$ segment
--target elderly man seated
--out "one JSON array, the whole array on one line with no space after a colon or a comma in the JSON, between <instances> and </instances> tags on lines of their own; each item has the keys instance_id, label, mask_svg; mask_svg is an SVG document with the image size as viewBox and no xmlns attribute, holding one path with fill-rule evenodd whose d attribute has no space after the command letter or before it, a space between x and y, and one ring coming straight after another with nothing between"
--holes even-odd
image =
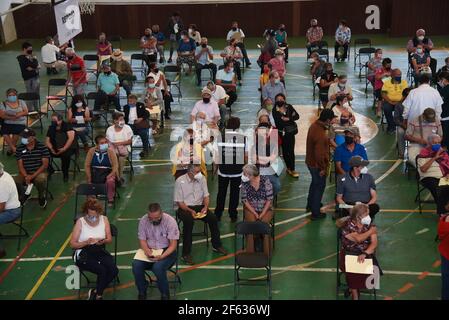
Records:
<instances>
[{"instance_id":1,"label":"elderly man seated","mask_svg":"<svg viewBox=\"0 0 449 320\"><path fill-rule=\"evenodd\" d=\"M421 151L418 156L417 161L420 183L431 192L437 206L437 213L440 215L445 213L445 206L447 199L447 190L449 186L440 186L440 181L445 180L449 181L449 157L448 152L441 147L441 137L437 134L430 134L427 139L427 146L423 149Z\"/></svg>"},{"instance_id":2,"label":"elderly man seated","mask_svg":"<svg viewBox=\"0 0 449 320\"><path fill-rule=\"evenodd\" d=\"M348 77L345 75L341 75L339 76L338 77L338 81L333 83L329 86L327 108L331 108L334 103L336 103L337 97L338 96L346 96L349 102L353 100L352 89L350 85L348 83Z\"/></svg>"},{"instance_id":3,"label":"elderly man seated","mask_svg":"<svg viewBox=\"0 0 449 320\"><path fill-rule=\"evenodd\" d=\"M340 144L336 149L334 155L334 159L336 166L336 172L338 175L342 175L350 171L350 160L355 156L360 156L363 160L368 160L366 149L364 146L356 142L357 138L357 131L350 128L344 129L344 143Z\"/></svg>"},{"instance_id":4,"label":"elderly man seated","mask_svg":"<svg viewBox=\"0 0 449 320\"><path fill-rule=\"evenodd\" d=\"M442 128L440 120L436 116L435 110L428 108L424 110L422 115L418 117L413 120L408 122L407 129L405 135L405 139L409 141L408 152L409 163L415 167L415 158L427 144L429 136L433 134L437 134L442 136Z\"/></svg>"},{"instance_id":5,"label":"elderly man seated","mask_svg":"<svg viewBox=\"0 0 449 320\"><path fill-rule=\"evenodd\" d=\"M112 72L110 64L107 62L102 63L102 72L99 74L97 82L98 94L96 98L95 103L94 109L98 110L104 105L108 106L112 102L117 110L121 111L119 95L120 89L120 83L118 75L116 73Z\"/></svg>"},{"instance_id":6,"label":"elderly man seated","mask_svg":"<svg viewBox=\"0 0 449 320\"><path fill-rule=\"evenodd\" d=\"M429 54L431 50L432 50L434 46L432 40L428 37L426 37L426 33L424 29L420 29L416 31L416 33L415 37L409 40L407 46L407 51L409 52L410 56L416 52L418 47L418 45L422 45L424 49L425 52Z\"/></svg>"},{"instance_id":7,"label":"elderly man seated","mask_svg":"<svg viewBox=\"0 0 449 320\"><path fill-rule=\"evenodd\" d=\"M312 19L310 23L311 27L307 30L306 36L307 40L307 44L306 46L308 55L309 57L312 51L312 48L317 47L317 45L321 40L322 42L323 36L324 36L322 27L318 26L318 20L316 19Z\"/></svg>"},{"instance_id":8,"label":"elderly man seated","mask_svg":"<svg viewBox=\"0 0 449 320\"><path fill-rule=\"evenodd\" d=\"M133 85L133 81L136 79L133 73L130 63L123 58L123 53L119 48L113 51L111 58L112 58L111 67L112 72L116 73L119 79L120 86L122 86L128 96L130 96Z\"/></svg>"},{"instance_id":9,"label":"elderly man seated","mask_svg":"<svg viewBox=\"0 0 449 320\"><path fill-rule=\"evenodd\" d=\"M202 90L208 89L211 93L211 97L218 105L220 113L220 127L224 127L228 112L227 111L227 101L229 100L230 96L228 96L225 89L220 85L216 84L212 81L209 81L206 86Z\"/></svg>"},{"instance_id":10,"label":"elderly man seated","mask_svg":"<svg viewBox=\"0 0 449 320\"><path fill-rule=\"evenodd\" d=\"M350 120L352 116L348 109L341 112L340 118L335 118L334 122L329 129L329 136L330 142L333 148L337 148L340 145L345 141L345 132L348 131L354 133L354 140L358 145L361 141L361 136L359 128L351 123Z\"/></svg>"},{"instance_id":11,"label":"elderly man seated","mask_svg":"<svg viewBox=\"0 0 449 320\"><path fill-rule=\"evenodd\" d=\"M373 219L380 209L378 204L376 203L377 199L377 193L374 177L368 173L368 167L369 161L363 159L359 156L355 156L350 159L349 163L350 171L346 173L337 180L336 198L336 202L339 208L339 216L348 216L349 214L348 207L353 206L359 203L363 203L369 205L369 216Z\"/></svg>"}]
</instances>

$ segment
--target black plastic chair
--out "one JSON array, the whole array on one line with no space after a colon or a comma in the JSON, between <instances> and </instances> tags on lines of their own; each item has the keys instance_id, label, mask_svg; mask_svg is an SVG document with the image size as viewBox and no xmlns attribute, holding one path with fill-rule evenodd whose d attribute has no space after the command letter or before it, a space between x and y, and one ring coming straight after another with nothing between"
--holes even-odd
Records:
<instances>
[{"instance_id":1,"label":"black plastic chair","mask_svg":"<svg viewBox=\"0 0 449 320\"><path fill-rule=\"evenodd\" d=\"M20 217L17 219L6 224L13 225L18 228L18 233L14 234L0 234L0 240L18 239L18 242L17 251L19 251L21 246L21 240L24 238L29 238L29 233L23 226L24 205L20 207L21 212Z\"/></svg>"},{"instance_id":2,"label":"black plastic chair","mask_svg":"<svg viewBox=\"0 0 449 320\"><path fill-rule=\"evenodd\" d=\"M106 122L106 126L109 126L108 115L110 113L112 113L106 108L101 107L100 109L95 109L95 101L96 101L99 94L98 92L89 92L86 96L86 103L91 111L93 118L91 122L92 126L92 130L94 128L94 124L96 123L98 119L102 119Z\"/></svg>"},{"instance_id":3,"label":"black plastic chair","mask_svg":"<svg viewBox=\"0 0 449 320\"><path fill-rule=\"evenodd\" d=\"M67 80L60 78L53 79L49 79L48 84L48 88L46 100L47 100L47 106L46 110L47 118L50 108L52 112L59 112L63 111L66 115L68 106L68 97ZM61 103L65 104L64 105L64 110L56 110L56 106ZM59 93L64 89L64 94Z\"/></svg>"},{"instance_id":4,"label":"black plastic chair","mask_svg":"<svg viewBox=\"0 0 449 320\"><path fill-rule=\"evenodd\" d=\"M75 211L74 220L76 221L79 217L79 204L78 206L80 196L84 196L86 197L93 196L100 200L104 202L104 215L107 216L107 204L108 200L107 195L107 188L106 184L81 184L77 186L75 194Z\"/></svg>"},{"instance_id":5,"label":"black plastic chair","mask_svg":"<svg viewBox=\"0 0 449 320\"><path fill-rule=\"evenodd\" d=\"M111 35L109 38L110 43L111 43L113 51L115 49L121 49L122 47L122 37L119 35ZM118 46L115 45L118 44Z\"/></svg>"},{"instance_id":6,"label":"black plastic chair","mask_svg":"<svg viewBox=\"0 0 449 320\"><path fill-rule=\"evenodd\" d=\"M272 296L271 265L271 257L272 253L270 248L268 254L261 252L249 253L251 252L245 252L245 237L252 235L270 236L272 232L270 225L260 221L254 222L241 222L236 225L235 236L235 253L236 251L234 262L234 299L236 299L238 295L238 290L241 285L260 285L263 281L268 287L268 298L271 300ZM264 268L266 271L266 275L263 279L255 278L251 278L245 279L241 278L239 272L241 268L248 269L257 269ZM238 245L241 239L241 246Z\"/></svg>"},{"instance_id":7,"label":"black plastic chair","mask_svg":"<svg viewBox=\"0 0 449 320\"><path fill-rule=\"evenodd\" d=\"M142 76L145 80L147 73L147 71L146 58L144 54L134 53L135 54L131 54L130 63L131 68L134 74L135 73L141 73Z\"/></svg>"},{"instance_id":8,"label":"black plastic chair","mask_svg":"<svg viewBox=\"0 0 449 320\"><path fill-rule=\"evenodd\" d=\"M362 56L366 56L371 57L372 54L374 54L376 49L372 47L372 42L370 39L366 38L360 38L354 40L354 72L355 70L358 65L360 69L361 62L361 58ZM359 60L358 62L357 64L357 60Z\"/></svg>"},{"instance_id":9,"label":"black plastic chair","mask_svg":"<svg viewBox=\"0 0 449 320\"><path fill-rule=\"evenodd\" d=\"M73 176L73 180L75 180L78 172L81 172L81 169L78 163L79 155L79 149L77 148L70 158L70 162L73 163L73 167L72 171L69 167L69 173L70 171L72 172ZM55 159L59 159L57 158L51 157L50 160L49 167L53 168L53 173L55 172L59 172L62 170L61 169L55 161Z\"/></svg>"},{"instance_id":10,"label":"black plastic chair","mask_svg":"<svg viewBox=\"0 0 449 320\"><path fill-rule=\"evenodd\" d=\"M312 53L317 51L320 50L327 50L328 54L326 55L329 55L329 49L328 42L324 40L316 42L310 49L310 54L308 50L307 49L306 55L306 59L309 60ZM329 61L329 57L328 56L327 61Z\"/></svg>"},{"instance_id":11,"label":"black plastic chair","mask_svg":"<svg viewBox=\"0 0 449 320\"><path fill-rule=\"evenodd\" d=\"M418 203L419 211L419 213L422 214L422 207L423 203L428 204L434 204L436 203L435 199L429 200L424 200L421 194L427 190L421 183L420 180L420 173L419 160L419 155L415 158L415 162L416 174L415 176L417 188L417 193L414 201Z\"/></svg>"},{"instance_id":12,"label":"black plastic chair","mask_svg":"<svg viewBox=\"0 0 449 320\"><path fill-rule=\"evenodd\" d=\"M18 95L18 99L21 100L25 101L27 104L28 111L27 120L27 126L29 126L29 117L36 116L38 116L38 120L40 124L40 130L42 135L43 131L43 124L42 119L45 114L41 109L41 105L40 94L32 92L28 92L24 93L19 93ZM37 104L38 108L39 109L32 108L31 110L29 106L30 104L33 105Z\"/></svg>"},{"instance_id":13,"label":"black plastic chair","mask_svg":"<svg viewBox=\"0 0 449 320\"><path fill-rule=\"evenodd\" d=\"M170 82L169 87L170 85L170 90L172 94L173 98L177 98L179 104L181 97L182 99L181 82L181 68L176 65L166 65L163 70L167 80L171 81ZM173 88L176 88L176 92L174 92Z\"/></svg>"}]
</instances>

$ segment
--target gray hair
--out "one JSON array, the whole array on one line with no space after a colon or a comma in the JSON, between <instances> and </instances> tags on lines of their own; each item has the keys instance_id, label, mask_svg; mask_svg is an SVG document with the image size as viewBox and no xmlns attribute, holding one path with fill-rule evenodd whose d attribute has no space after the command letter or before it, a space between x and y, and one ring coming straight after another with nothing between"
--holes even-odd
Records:
<instances>
[{"instance_id":1,"label":"gray hair","mask_svg":"<svg viewBox=\"0 0 449 320\"><path fill-rule=\"evenodd\" d=\"M75 54L75 50L72 48L69 47L65 49L65 53L68 54L66 53L71 53Z\"/></svg>"},{"instance_id":2,"label":"gray hair","mask_svg":"<svg viewBox=\"0 0 449 320\"><path fill-rule=\"evenodd\" d=\"M256 177L260 175L260 174L259 170L257 166L253 164L248 164L243 167L243 172L253 177Z\"/></svg>"},{"instance_id":3,"label":"gray hair","mask_svg":"<svg viewBox=\"0 0 449 320\"><path fill-rule=\"evenodd\" d=\"M187 168L187 170L189 173L193 173L195 168L198 167L200 167L200 164L189 164Z\"/></svg>"},{"instance_id":4,"label":"gray hair","mask_svg":"<svg viewBox=\"0 0 449 320\"><path fill-rule=\"evenodd\" d=\"M434 139L438 138L442 139L441 138L438 134L432 134L428 136L427 139L428 143L431 144L433 143Z\"/></svg>"},{"instance_id":5,"label":"gray hair","mask_svg":"<svg viewBox=\"0 0 449 320\"><path fill-rule=\"evenodd\" d=\"M4 167L3 163L0 162L0 175L3 175L4 171Z\"/></svg>"}]
</instances>

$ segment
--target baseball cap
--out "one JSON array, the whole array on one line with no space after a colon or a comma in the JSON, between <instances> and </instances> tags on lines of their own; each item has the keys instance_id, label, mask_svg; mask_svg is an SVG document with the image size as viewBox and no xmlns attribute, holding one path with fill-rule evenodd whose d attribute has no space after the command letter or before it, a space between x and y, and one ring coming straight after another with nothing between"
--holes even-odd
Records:
<instances>
[{"instance_id":1,"label":"baseball cap","mask_svg":"<svg viewBox=\"0 0 449 320\"><path fill-rule=\"evenodd\" d=\"M202 93L202 95L209 94L207 95L212 95L211 89L210 91L207 87L205 88L203 88Z\"/></svg>"},{"instance_id":2,"label":"baseball cap","mask_svg":"<svg viewBox=\"0 0 449 320\"><path fill-rule=\"evenodd\" d=\"M355 167L366 166L370 163L369 162L368 160L364 160L362 157L358 156L353 156L349 161L349 165L351 168Z\"/></svg>"},{"instance_id":3,"label":"baseball cap","mask_svg":"<svg viewBox=\"0 0 449 320\"><path fill-rule=\"evenodd\" d=\"M32 136L36 136L36 135L35 131L30 128L26 128L21 132L20 136L24 138L27 138Z\"/></svg>"}]
</instances>

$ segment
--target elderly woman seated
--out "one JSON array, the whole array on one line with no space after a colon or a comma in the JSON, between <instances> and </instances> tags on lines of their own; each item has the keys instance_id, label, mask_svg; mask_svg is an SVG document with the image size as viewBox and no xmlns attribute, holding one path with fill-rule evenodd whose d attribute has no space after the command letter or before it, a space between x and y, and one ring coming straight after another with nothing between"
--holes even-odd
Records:
<instances>
[{"instance_id":1,"label":"elderly woman seated","mask_svg":"<svg viewBox=\"0 0 449 320\"><path fill-rule=\"evenodd\" d=\"M374 271L376 274L379 269L378 275L382 275L382 271L378 267L378 263L375 254L378 242L377 235L377 229L375 225L371 223L371 218L369 214L369 207L365 204L358 204L353 207L349 216L338 220L337 225L341 230L341 248L339 253L340 257L340 263L339 267L346 275L346 280L349 292L354 300L358 300L360 295L360 290L367 289L368 278L371 275L346 272L346 265L345 261L347 255L357 256L357 263L364 263L366 258L373 259Z\"/></svg>"},{"instance_id":2,"label":"elderly woman seated","mask_svg":"<svg viewBox=\"0 0 449 320\"><path fill-rule=\"evenodd\" d=\"M428 143L426 148L422 149L418 156L417 163L420 181L421 184L430 191L437 205L437 213L440 215L445 213L445 202L447 198L447 193L445 196L444 192L449 186L440 186L440 182L449 181L449 154L441 146L442 139L438 134L433 134L428 137Z\"/></svg>"},{"instance_id":3,"label":"elderly woman seated","mask_svg":"<svg viewBox=\"0 0 449 320\"><path fill-rule=\"evenodd\" d=\"M247 164L243 168L241 191L241 197L244 208L244 220L250 222L261 221L269 224L273 217L272 203L273 201L273 186L268 178L260 175L259 170L255 165ZM247 241L247 245L246 247L248 252L255 252L254 243L254 236L248 236ZM264 245L263 243L264 253L269 254L270 251L271 241L268 236L264 236Z\"/></svg>"}]
</instances>

